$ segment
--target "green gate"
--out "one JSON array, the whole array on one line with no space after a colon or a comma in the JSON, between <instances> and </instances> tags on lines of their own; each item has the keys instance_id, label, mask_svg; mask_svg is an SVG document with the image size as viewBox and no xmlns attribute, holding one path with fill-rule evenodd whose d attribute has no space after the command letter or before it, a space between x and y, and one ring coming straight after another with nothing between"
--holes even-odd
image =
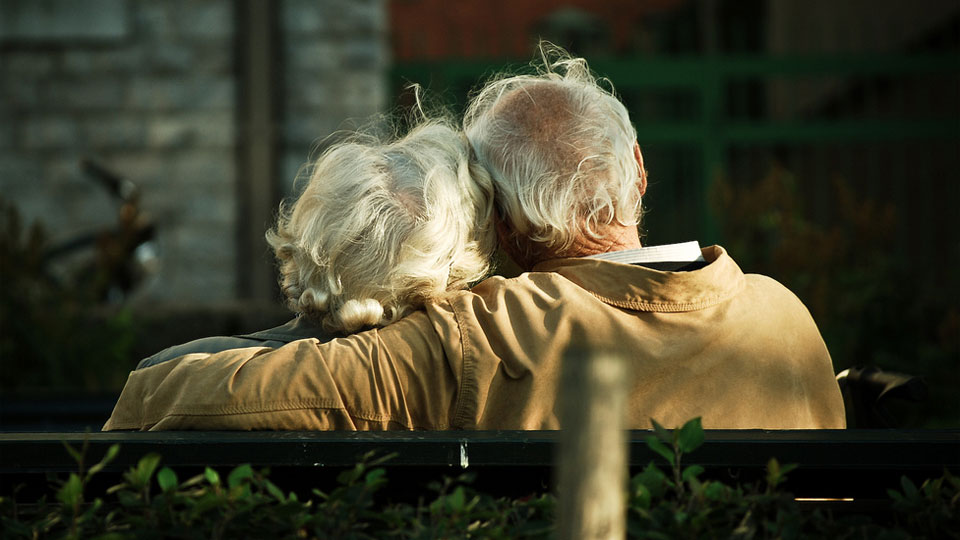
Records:
<instances>
[{"instance_id":1,"label":"green gate","mask_svg":"<svg viewBox=\"0 0 960 540\"><path fill-rule=\"evenodd\" d=\"M846 177L869 194L877 180L865 177L878 162L892 159L908 170L918 151L909 148L934 149L937 165L925 177L910 180L928 186L911 192L911 197L931 199L912 204L918 212L939 200L960 204L956 178L956 146L960 136L957 96L960 92L960 60L955 52L902 55L777 57L754 55L716 55L591 59L592 69L612 82L630 111L651 176L644 227L648 243L656 244L698 238L704 245L722 240L711 198L712 188L719 177L735 182L748 182L763 174L763 160L808 161L804 155L820 147L819 168L809 173L813 200L828 200L826 181L847 158L843 149L851 145L867 151L858 163L848 163ZM392 69L393 87L399 91L407 82L418 82L460 111L469 92L493 73L526 69L505 62L451 61L401 63ZM799 84L813 87L814 103L775 118L770 113L773 101L790 101L790 94L776 91ZM737 173L731 163L751 154L755 156L745 172ZM891 157L889 148L904 145L904 155ZM929 94L945 104L930 111ZM890 193L903 193L903 187L890 186ZM904 219L914 218L906 208Z\"/></svg>"}]
</instances>

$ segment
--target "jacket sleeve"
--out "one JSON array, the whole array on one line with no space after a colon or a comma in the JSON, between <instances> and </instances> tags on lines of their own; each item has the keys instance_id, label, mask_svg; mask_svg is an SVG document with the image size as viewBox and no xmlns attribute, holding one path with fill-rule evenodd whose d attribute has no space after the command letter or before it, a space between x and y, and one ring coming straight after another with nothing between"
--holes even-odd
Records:
<instances>
[{"instance_id":1,"label":"jacket sleeve","mask_svg":"<svg viewBox=\"0 0 960 540\"><path fill-rule=\"evenodd\" d=\"M151 366L193 353L214 353L227 350L247 347L282 346L279 342L268 343L247 338L220 336L215 336L195 340L182 344L172 346L140 361L136 369L140 369Z\"/></svg>"},{"instance_id":2,"label":"jacket sleeve","mask_svg":"<svg viewBox=\"0 0 960 540\"><path fill-rule=\"evenodd\" d=\"M418 312L383 329L372 330L320 344L316 339L302 339L276 349L259 347L230 350L214 354L191 354L132 372L104 430L363 430L392 429L448 429L457 397L459 374L447 363L440 340L424 312Z\"/></svg>"}]
</instances>

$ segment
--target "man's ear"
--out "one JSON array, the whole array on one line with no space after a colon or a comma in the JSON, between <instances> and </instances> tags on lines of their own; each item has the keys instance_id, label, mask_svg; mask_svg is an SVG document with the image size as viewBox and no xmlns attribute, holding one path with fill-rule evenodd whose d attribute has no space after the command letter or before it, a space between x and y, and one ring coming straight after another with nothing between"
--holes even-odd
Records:
<instances>
[{"instance_id":1,"label":"man's ear","mask_svg":"<svg viewBox=\"0 0 960 540\"><path fill-rule=\"evenodd\" d=\"M643 159L638 142L635 142L634 147L634 156L638 166L638 186L641 197L644 196L647 186L647 175L644 166Z\"/></svg>"}]
</instances>

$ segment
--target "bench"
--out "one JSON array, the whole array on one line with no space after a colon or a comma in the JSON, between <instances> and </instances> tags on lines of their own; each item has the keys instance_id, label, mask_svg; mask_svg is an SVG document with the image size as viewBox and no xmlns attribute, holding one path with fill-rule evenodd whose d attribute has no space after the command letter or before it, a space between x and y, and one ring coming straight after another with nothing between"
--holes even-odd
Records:
<instances>
[{"instance_id":1,"label":"bench","mask_svg":"<svg viewBox=\"0 0 960 540\"><path fill-rule=\"evenodd\" d=\"M183 474L193 474L208 465L223 471L244 463L271 469L271 478L286 490L303 491L331 486L338 472L353 465L366 452L396 455L384 465L389 483L385 492L396 499L411 499L423 494L428 481L475 470L475 488L497 495L519 496L551 489L553 464L558 432L543 431L442 432L180 432L0 433L0 493L8 494L19 485L24 499L45 492L49 473L64 477L77 466L63 446L64 441L78 449L87 440L87 464L95 463L113 443L121 444L120 454L95 480L103 487L119 483L122 473L150 451L163 455L162 463ZM853 501L825 503L856 511L881 512L889 500L886 489L899 486L902 474L916 482L960 471L960 430L837 430L743 431L707 430L705 445L683 459L684 465L699 464L706 468L705 476L733 483L762 479L769 457L800 466L789 475L785 488L800 499L853 499ZM631 474L635 474L652 461L664 465L664 461L646 446L647 431L631 431L628 438Z\"/></svg>"}]
</instances>

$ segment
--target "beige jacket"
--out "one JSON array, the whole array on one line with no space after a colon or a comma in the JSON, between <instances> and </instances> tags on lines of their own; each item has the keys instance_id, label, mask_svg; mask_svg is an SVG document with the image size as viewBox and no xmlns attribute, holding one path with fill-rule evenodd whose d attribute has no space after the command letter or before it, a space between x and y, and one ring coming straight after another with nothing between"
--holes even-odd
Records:
<instances>
[{"instance_id":1,"label":"beige jacket","mask_svg":"<svg viewBox=\"0 0 960 540\"><path fill-rule=\"evenodd\" d=\"M105 430L242 429L312 430L449 429L558 429L556 402L561 359L568 350L611 351L630 363L634 374L626 417L631 428L647 428L651 417L670 427L700 415L706 428L844 428L844 409L829 354L811 316L799 300L778 282L760 275L745 275L721 247L703 249L708 266L691 272L661 272L637 266L592 259L561 259L540 264L534 271L512 279L494 278L389 326L321 344L308 338L276 349L261 347L187 356L132 372Z\"/></svg>"}]
</instances>

